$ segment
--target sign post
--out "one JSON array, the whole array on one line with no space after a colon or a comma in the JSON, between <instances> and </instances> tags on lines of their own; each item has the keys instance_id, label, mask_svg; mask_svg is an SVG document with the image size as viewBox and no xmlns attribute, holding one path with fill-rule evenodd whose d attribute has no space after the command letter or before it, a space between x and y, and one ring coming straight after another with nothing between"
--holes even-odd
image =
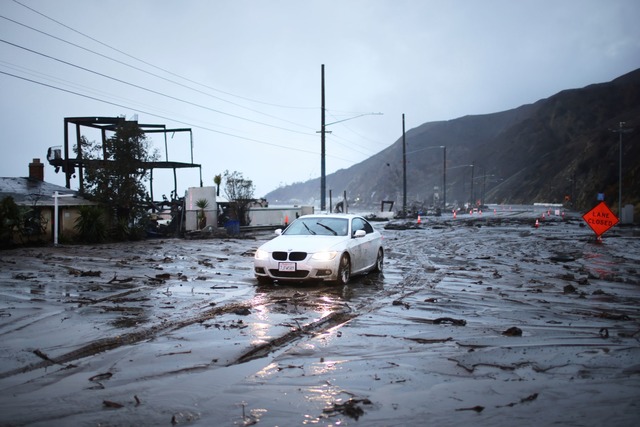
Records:
<instances>
[{"instance_id":1,"label":"sign post","mask_svg":"<svg viewBox=\"0 0 640 427\"><path fill-rule=\"evenodd\" d=\"M619 220L606 204L602 201L592 209L583 215L582 217L589 226L595 233L597 238L600 239L601 235L619 222Z\"/></svg>"}]
</instances>

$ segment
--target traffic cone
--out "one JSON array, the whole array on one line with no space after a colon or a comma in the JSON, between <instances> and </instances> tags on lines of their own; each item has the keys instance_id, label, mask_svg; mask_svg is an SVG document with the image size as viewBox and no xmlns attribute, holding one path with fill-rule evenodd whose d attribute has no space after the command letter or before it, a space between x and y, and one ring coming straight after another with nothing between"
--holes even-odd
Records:
<instances>
[{"instance_id":1,"label":"traffic cone","mask_svg":"<svg viewBox=\"0 0 640 427\"><path fill-rule=\"evenodd\" d=\"M535 228L538 228L539 226L539 221L540 220L536 219L535 226Z\"/></svg>"},{"instance_id":2,"label":"traffic cone","mask_svg":"<svg viewBox=\"0 0 640 427\"><path fill-rule=\"evenodd\" d=\"M287 226L288 226L288 215L285 215L284 225Z\"/></svg>"},{"instance_id":3,"label":"traffic cone","mask_svg":"<svg viewBox=\"0 0 640 427\"><path fill-rule=\"evenodd\" d=\"M456 211L454 209L453 214L453 218L456 219L457 215Z\"/></svg>"},{"instance_id":4,"label":"traffic cone","mask_svg":"<svg viewBox=\"0 0 640 427\"><path fill-rule=\"evenodd\" d=\"M421 224L421 219L420 215L418 215L417 220L417 224Z\"/></svg>"}]
</instances>

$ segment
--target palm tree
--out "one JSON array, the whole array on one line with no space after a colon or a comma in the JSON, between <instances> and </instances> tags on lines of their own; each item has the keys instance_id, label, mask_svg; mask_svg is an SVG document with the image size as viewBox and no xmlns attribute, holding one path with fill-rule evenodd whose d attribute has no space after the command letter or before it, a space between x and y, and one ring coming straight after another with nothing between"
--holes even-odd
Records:
<instances>
[{"instance_id":1,"label":"palm tree","mask_svg":"<svg viewBox=\"0 0 640 427\"><path fill-rule=\"evenodd\" d=\"M214 183L215 183L217 187L216 195L218 198L220 194L219 193L220 187L222 180L222 175L220 174L214 176Z\"/></svg>"},{"instance_id":2,"label":"palm tree","mask_svg":"<svg viewBox=\"0 0 640 427\"><path fill-rule=\"evenodd\" d=\"M198 214L198 229L202 229L206 226L206 222L205 209L208 207L209 203L207 199L199 199L196 201L196 205L200 210Z\"/></svg>"}]
</instances>

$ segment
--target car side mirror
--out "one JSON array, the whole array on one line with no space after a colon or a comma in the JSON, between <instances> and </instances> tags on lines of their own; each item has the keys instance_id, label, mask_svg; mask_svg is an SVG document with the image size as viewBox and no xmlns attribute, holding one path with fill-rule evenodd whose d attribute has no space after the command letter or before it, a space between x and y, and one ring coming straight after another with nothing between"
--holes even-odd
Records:
<instances>
[{"instance_id":1,"label":"car side mirror","mask_svg":"<svg viewBox=\"0 0 640 427\"><path fill-rule=\"evenodd\" d=\"M283 230L281 229L276 229L275 232L276 235L279 236L281 235Z\"/></svg>"},{"instance_id":2,"label":"car side mirror","mask_svg":"<svg viewBox=\"0 0 640 427\"><path fill-rule=\"evenodd\" d=\"M365 236L366 236L366 231L361 229L356 231L355 232L353 235L354 238L361 238Z\"/></svg>"}]
</instances>

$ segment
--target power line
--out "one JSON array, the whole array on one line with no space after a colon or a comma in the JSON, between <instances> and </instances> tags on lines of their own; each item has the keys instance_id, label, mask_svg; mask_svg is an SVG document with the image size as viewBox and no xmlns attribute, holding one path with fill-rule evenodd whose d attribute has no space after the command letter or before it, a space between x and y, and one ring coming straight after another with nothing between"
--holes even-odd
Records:
<instances>
[{"instance_id":1,"label":"power line","mask_svg":"<svg viewBox=\"0 0 640 427\"><path fill-rule=\"evenodd\" d=\"M278 120L291 124L309 129L313 128L257 110L245 106L202 91L175 81L119 60L100 53L35 28L2 15L0 17L15 24L75 47L119 64L168 82L193 91L250 111L259 114ZM183 79L208 88L212 90L217 90L170 72L141 60L139 61L168 73L174 75ZM119 52L131 58L132 56L96 40L88 36L84 36ZM59 23L67 28L70 28L63 24Z\"/></svg>"},{"instance_id":2,"label":"power line","mask_svg":"<svg viewBox=\"0 0 640 427\"><path fill-rule=\"evenodd\" d=\"M4 40L0 40L10 45L81 70L145 91L200 108L239 119L265 126L309 136L310 134L250 119L191 102L181 98L175 97L104 74L19 45ZM91 53L125 66L177 85L248 110L269 117L309 129L312 128L253 109L241 105L196 89L118 60L37 29L1 15L4 19L77 48ZM223 93L253 102L285 108L297 108L262 102L229 93L197 82L169 71L137 58L70 27L15 0L14 2L72 31L137 61L177 77L212 90ZM344 147L365 155L370 155L352 147L352 145L358 145L367 150L371 149L336 135L336 137L345 141L349 144L339 144ZM277 144L272 144L257 140L202 127L204 129L256 142L277 146ZM71 93L97 100L99 99L69 91ZM158 114L146 113L159 117L166 118ZM346 161L351 161L335 156L329 156ZM299 107L299 109L310 109L305 107ZM310 151L296 149L299 151L308 152ZM110 103L114 105L121 106L120 104ZM111 103L103 100L98 101Z\"/></svg>"},{"instance_id":3,"label":"power line","mask_svg":"<svg viewBox=\"0 0 640 427\"><path fill-rule=\"evenodd\" d=\"M38 71L4 61L0 61L0 63L4 65L6 68L21 72L25 74L40 78L46 80L60 83L83 90L87 93L88 92L107 97L118 98L111 96L111 93L103 92L92 87L85 86L80 84L42 73ZM123 101L139 105L146 108L154 108L154 107L129 99L121 98ZM242 130L233 128L227 126L216 124L217 127L238 132L242 132ZM176 115L175 112L164 111L163 113ZM156 111L161 111L156 107Z\"/></svg>"},{"instance_id":4,"label":"power line","mask_svg":"<svg viewBox=\"0 0 640 427\"><path fill-rule=\"evenodd\" d=\"M166 73L214 91L222 93L226 95L233 96L248 101L265 105L290 109L318 109L318 107L303 107L287 106L256 100L221 90L190 79L150 63L127 53L77 30L38 11L16 0L12 0L16 3L47 19L60 25L99 44L115 51L137 61Z\"/></svg>"},{"instance_id":5,"label":"power line","mask_svg":"<svg viewBox=\"0 0 640 427\"><path fill-rule=\"evenodd\" d=\"M211 90L252 102L281 108L298 109L317 109L317 107L294 107L260 101L227 92L221 90L190 79L146 61L132 55L122 50L112 46L59 21L37 10L22 3L17 0L12 0L17 4L71 31L125 56L153 68L168 74ZM197 92L248 110L281 121L306 128L310 130L314 128L303 125L244 106L233 102L201 91L155 74L102 54L42 31L36 29L8 18L2 17L15 23L78 48L150 75ZM376 152L369 148L348 140L335 134L336 138L341 139L350 145L344 145L345 147L353 150L365 155L367 154L352 148L351 145L358 145L362 148L371 152ZM347 125L345 127L360 138L365 138L351 129ZM345 114L358 114L353 112L349 112L335 111ZM369 141L379 143L369 139Z\"/></svg>"},{"instance_id":6,"label":"power line","mask_svg":"<svg viewBox=\"0 0 640 427\"><path fill-rule=\"evenodd\" d=\"M239 119L278 129L310 136L306 133L285 128L245 118L218 110L169 95L110 76L63 60L5 40L0 38L0 41L11 46L15 47L46 58L67 65L117 82L129 86L174 100L185 103L190 105L208 110ZM350 149L364 155L370 155L345 144L344 143L343 147ZM121 106L118 103L113 105ZM343 159L345 162L350 160ZM82 94L77 94L83 96ZM96 99L91 97L91 99Z\"/></svg>"},{"instance_id":7,"label":"power line","mask_svg":"<svg viewBox=\"0 0 640 427\"><path fill-rule=\"evenodd\" d=\"M147 111L120 104L77 92L27 78L3 71L0 70L0 74L2 74L32 83L85 98L122 108L129 109L158 118L171 121L193 127L219 134L248 141L284 149L297 151L305 153L317 155L317 152L292 147L288 147L268 142L241 136L190 123L185 121L178 120ZM345 161L351 161L346 159L335 156L330 156L334 158Z\"/></svg>"},{"instance_id":8,"label":"power line","mask_svg":"<svg viewBox=\"0 0 640 427\"><path fill-rule=\"evenodd\" d=\"M201 126L195 125L182 121L160 115L147 111L142 110L102 99L52 85L24 77L2 71L0 73L32 83L47 87L89 99L126 109L132 109L139 112L163 119L168 120L187 125L200 128L206 130L224 135L262 144L309 153L316 154L316 153L309 151L291 147L287 147L255 139L232 134L225 132Z\"/></svg>"},{"instance_id":9,"label":"power line","mask_svg":"<svg viewBox=\"0 0 640 427\"><path fill-rule=\"evenodd\" d=\"M355 145L373 154L378 153L375 149L373 150L369 147L363 145L356 142L351 141L331 131L331 136L341 140L350 145L342 145L344 146L365 155L373 155L371 154L365 153L350 146ZM360 137L363 138L363 137L343 123L339 124L344 127L351 132L354 133ZM331 114L331 116L337 119L336 115ZM354 113L357 114L362 114L360 113Z\"/></svg>"},{"instance_id":10,"label":"power line","mask_svg":"<svg viewBox=\"0 0 640 427\"><path fill-rule=\"evenodd\" d=\"M86 68L63 60L8 41L0 38L0 42L1 42L46 58L102 77L151 93L200 108L228 116L238 119L247 121L269 127L305 135L309 135L310 134L299 131L265 123L228 113L202 105L169 95L138 85Z\"/></svg>"}]
</instances>

